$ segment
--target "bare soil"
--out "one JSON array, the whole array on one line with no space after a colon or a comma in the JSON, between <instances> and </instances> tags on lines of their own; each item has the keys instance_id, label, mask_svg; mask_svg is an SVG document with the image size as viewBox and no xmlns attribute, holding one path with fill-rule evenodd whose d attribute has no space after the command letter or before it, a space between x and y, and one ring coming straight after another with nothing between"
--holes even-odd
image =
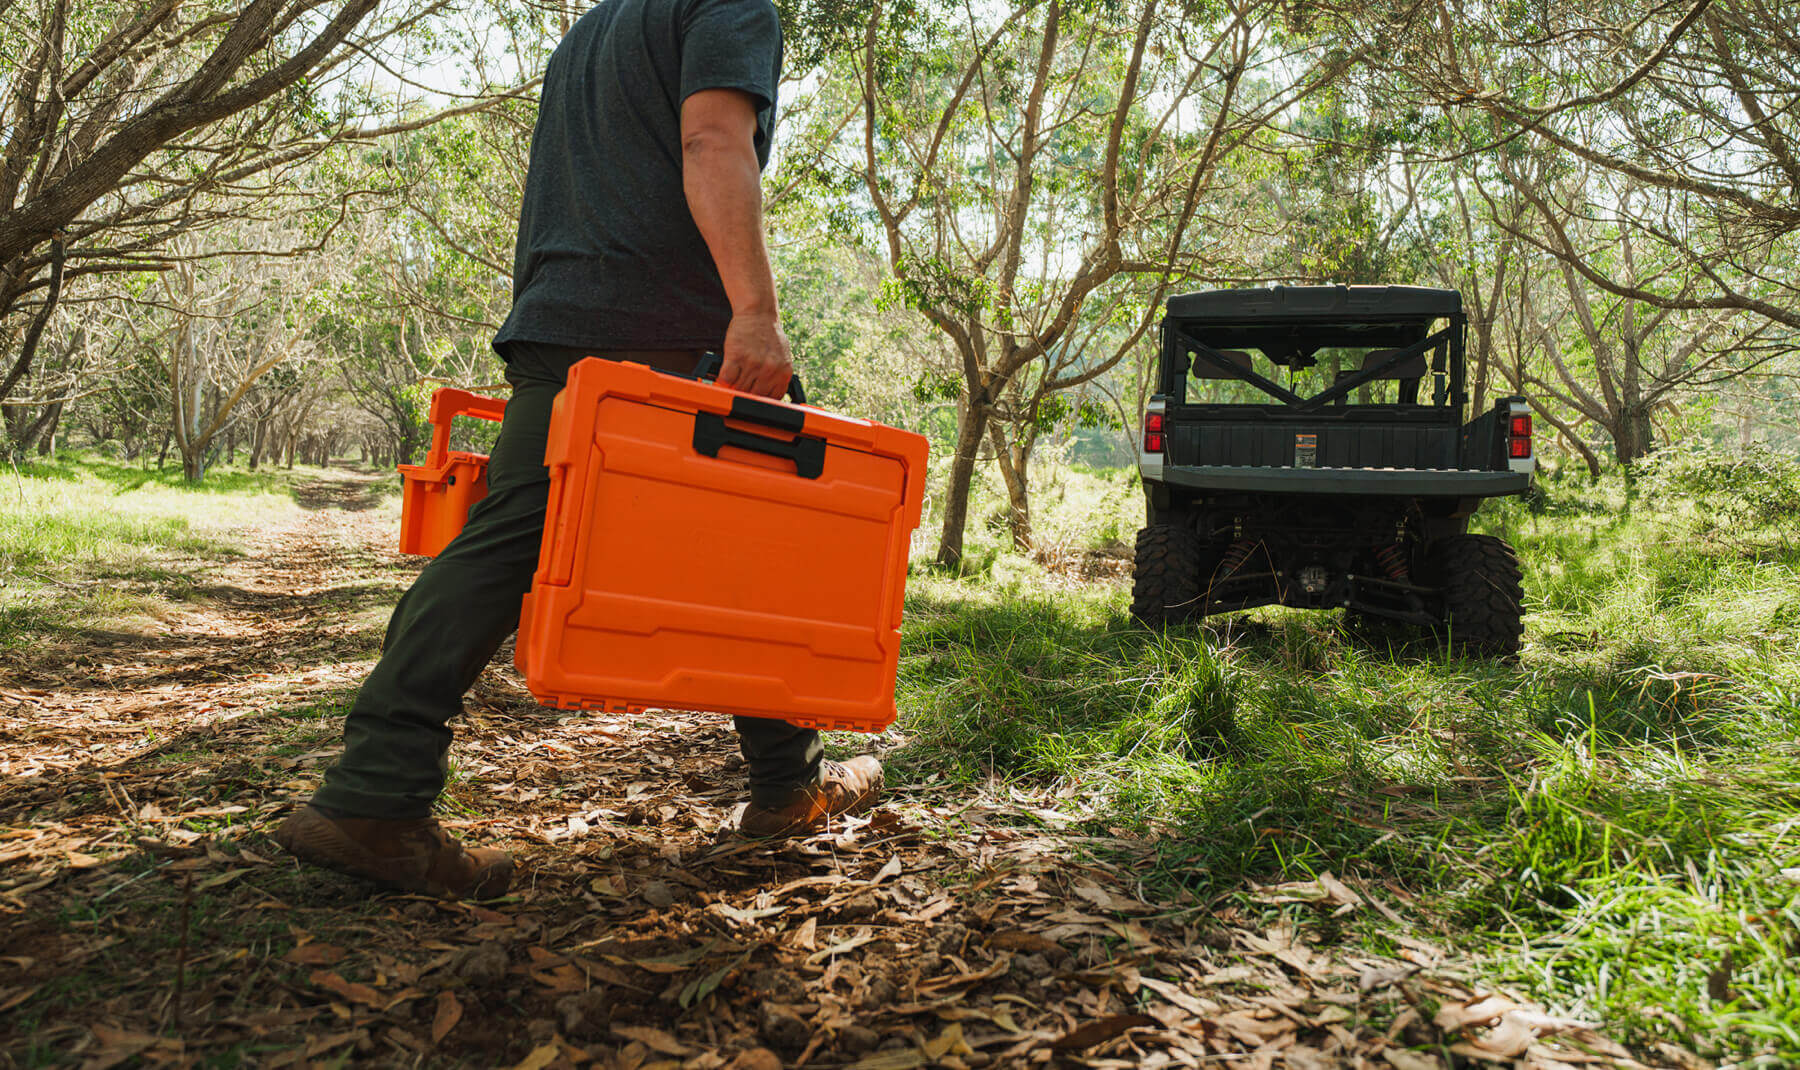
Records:
<instances>
[{"instance_id":1,"label":"bare soil","mask_svg":"<svg viewBox=\"0 0 1800 1070\"><path fill-rule=\"evenodd\" d=\"M381 893L282 856L266 833L309 793L335 752L341 713L375 655L386 613L419 565L393 552L392 512L376 508L375 478L348 474L303 489L300 519L243 535L243 557L191 564L175 609L148 635L96 629L39 646L0 671L0 1066L272 1065L689 1067L1276 1066L1635 1065L1600 1034L1472 981L1464 963L1402 922L1402 890L1321 880L1243 891L1215 903L1153 901L1133 876L1155 845L1071 836L1041 798L1016 796L1000 785L898 783L887 806L811 840L768 846L734 834L744 775L726 719L704 714L572 715L535 706L503 651L466 703L443 815L462 838L514 851L524 873L511 897L482 905ZM1344 938L1349 923L1389 934L1384 942Z\"/></svg>"}]
</instances>

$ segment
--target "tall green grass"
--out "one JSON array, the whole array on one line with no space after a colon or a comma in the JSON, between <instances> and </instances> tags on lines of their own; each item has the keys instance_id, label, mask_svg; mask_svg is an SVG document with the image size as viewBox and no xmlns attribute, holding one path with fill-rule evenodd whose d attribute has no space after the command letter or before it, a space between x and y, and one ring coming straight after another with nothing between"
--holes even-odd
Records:
<instances>
[{"instance_id":1,"label":"tall green grass","mask_svg":"<svg viewBox=\"0 0 1800 1070\"><path fill-rule=\"evenodd\" d=\"M913 581L901 671L902 742L892 760L904 781L936 772L1003 785L1036 801L1023 819L1066 823L1101 839L1122 832L1153 841L1157 866L1141 874L1153 888L1212 896L1242 893L1247 882L1302 878L1326 869L1385 883L1410 901L1412 920L1563 1010L1600 1019L1642 1043L1668 1038L1719 1056L1800 1060L1800 1008L1793 964L1800 955L1800 707L1800 554L1780 488L1800 485L1800 465L1764 457L1750 475L1710 457L1666 456L1633 483L1547 480L1532 498L1490 506L1477 524L1518 546L1527 574L1527 644L1517 666L1446 659L1421 637L1362 635L1333 615L1266 609L1155 635L1127 621L1125 582L1076 587L994 547L984 572L959 579L924 574Z\"/></svg>"},{"instance_id":2,"label":"tall green grass","mask_svg":"<svg viewBox=\"0 0 1800 1070\"><path fill-rule=\"evenodd\" d=\"M181 483L179 470L147 471L89 455L65 457L0 472L0 648L13 649L42 638L105 626L136 628L193 586L205 562L236 554L244 529L297 515L291 486L314 473L214 471L197 487Z\"/></svg>"}]
</instances>

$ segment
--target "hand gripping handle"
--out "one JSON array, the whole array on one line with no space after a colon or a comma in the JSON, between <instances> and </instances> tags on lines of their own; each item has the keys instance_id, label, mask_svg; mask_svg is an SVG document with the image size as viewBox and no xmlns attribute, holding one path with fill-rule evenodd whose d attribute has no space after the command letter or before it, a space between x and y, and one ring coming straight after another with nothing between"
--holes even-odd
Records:
<instances>
[{"instance_id":1,"label":"hand gripping handle","mask_svg":"<svg viewBox=\"0 0 1800 1070\"><path fill-rule=\"evenodd\" d=\"M718 352L708 351L703 353L690 377L705 381L716 380L717 376L722 368L723 358ZM793 374L790 378L786 391L786 397L795 404L807 404L804 389L798 374Z\"/></svg>"},{"instance_id":2,"label":"hand gripping handle","mask_svg":"<svg viewBox=\"0 0 1800 1070\"><path fill-rule=\"evenodd\" d=\"M433 395L429 410L429 419L433 426L433 437L427 459L427 465L441 465L447 461L452 420L460 414L497 422L503 419L506 402L504 398L486 396L455 388L440 388Z\"/></svg>"}]
</instances>

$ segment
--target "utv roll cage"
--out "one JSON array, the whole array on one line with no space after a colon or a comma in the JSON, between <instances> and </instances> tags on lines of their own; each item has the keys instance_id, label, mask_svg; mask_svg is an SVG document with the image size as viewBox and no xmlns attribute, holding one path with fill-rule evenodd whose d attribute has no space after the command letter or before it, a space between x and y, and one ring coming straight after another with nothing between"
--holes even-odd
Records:
<instances>
[{"instance_id":1,"label":"utv roll cage","mask_svg":"<svg viewBox=\"0 0 1800 1070\"><path fill-rule=\"evenodd\" d=\"M1310 412L1348 396L1360 387L1387 378L1418 378L1395 373L1411 370L1429 353L1427 368L1434 381L1432 407L1452 406L1459 412L1467 402L1464 352L1467 323L1458 291L1408 287L1354 287L1336 308L1307 307L1307 302L1276 290L1280 297L1262 302L1240 290L1183 295L1170 299L1164 330L1159 393L1178 404L1187 401L1187 375L1243 380L1295 412ZM1370 348L1374 358L1357 371L1341 373L1335 382L1308 398L1256 372L1244 350L1260 349L1271 362L1295 372L1316 366L1317 351L1328 348ZM1431 323L1448 319L1447 327L1429 333ZM1358 322L1357 316L1379 316L1381 322ZM1356 293L1362 290L1378 290L1380 295Z\"/></svg>"}]
</instances>

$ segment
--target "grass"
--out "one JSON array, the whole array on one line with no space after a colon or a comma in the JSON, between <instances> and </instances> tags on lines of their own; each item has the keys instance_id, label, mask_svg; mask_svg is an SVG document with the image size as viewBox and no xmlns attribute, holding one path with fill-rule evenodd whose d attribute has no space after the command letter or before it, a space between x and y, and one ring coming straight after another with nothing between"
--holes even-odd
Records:
<instances>
[{"instance_id":1,"label":"grass","mask_svg":"<svg viewBox=\"0 0 1800 1070\"><path fill-rule=\"evenodd\" d=\"M1786 1066L1800 1057L1800 751L1800 546L1781 489L1800 486L1800 465L1766 458L1747 475L1707 458L1677 454L1632 485L1547 480L1538 496L1485 509L1477 526L1513 540L1527 565L1528 644L1517 666L1445 660L1421 640L1383 640L1348 631L1337 615L1264 609L1157 636L1127 621L1125 584L1074 586L988 544L972 554L984 567L962 580L923 574L913 580L900 681L903 743L892 761L901 782L941 772L1037 794L1047 819L1102 838L1119 833L1155 841L1157 865L1142 874L1150 891L1239 898L1248 884L1347 872L1390 890L1416 926L1476 957L1488 973L1641 1044L1673 1039L1711 1056ZM1355 938L1381 944L1387 924L1372 916Z\"/></svg>"},{"instance_id":2,"label":"grass","mask_svg":"<svg viewBox=\"0 0 1800 1070\"><path fill-rule=\"evenodd\" d=\"M203 574L206 563L237 555L242 530L299 516L295 488L320 475L313 469L249 471L217 467L198 486L183 483L179 468L146 470L91 454L65 454L0 475L0 629L0 651L47 637L100 627L139 631L172 601L184 600Z\"/></svg>"}]
</instances>

